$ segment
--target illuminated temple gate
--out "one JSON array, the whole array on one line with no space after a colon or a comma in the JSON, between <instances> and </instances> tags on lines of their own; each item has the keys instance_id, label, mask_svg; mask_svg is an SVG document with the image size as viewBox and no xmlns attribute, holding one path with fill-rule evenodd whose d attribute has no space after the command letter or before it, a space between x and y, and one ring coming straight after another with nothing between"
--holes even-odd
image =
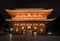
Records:
<instances>
[{"instance_id":1,"label":"illuminated temple gate","mask_svg":"<svg viewBox=\"0 0 60 41\"><path fill-rule=\"evenodd\" d=\"M46 32L46 27L47 23L48 23L54 19L47 19L47 16L54 10L52 9L41 9L37 8L35 9L31 8L29 9L20 9L10 10L6 9L6 11L10 14L12 18L10 19L6 19L6 21L10 23L12 26L11 30L13 34L14 33L19 33L22 34L20 33L27 34L45 34Z\"/></svg>"}]
</instances>

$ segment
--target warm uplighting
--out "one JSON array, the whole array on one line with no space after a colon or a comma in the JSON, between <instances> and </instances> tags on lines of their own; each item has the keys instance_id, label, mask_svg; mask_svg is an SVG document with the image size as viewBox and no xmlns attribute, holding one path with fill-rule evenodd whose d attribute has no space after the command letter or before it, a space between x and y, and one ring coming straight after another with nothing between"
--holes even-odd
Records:
<instances>
[{"instance_id":1,"label":"warm uplighting","mask_svg":"<svg viewBox=\"0 0 60 41\"><path fill-rule=\"evenodd\" d=\"M23 30L25 27L22 27Z\"/></svg>"},{"instance_id":2,"label":"warm uplighting","mask_svg":"<svg viewBox=\"0 0 60 41\"><path fill-rule=\"evenodd\" d=\"M43 29L40 29L40 32L43 32Z\"/></svg>"},{"instance_id":3,"label":"warm uplighting","mask_svg":"<svg viewBox=\"0 0 60 41\"><path fill-rule=\"evenodd\" d=\"M53 9L40 9L34 8L36 9L31 8L33 9L30 8L28 9L20 9L10 10L6 9L6 10L8 13L9 14L10 14L12 18L10 19L6 19L6 21L10 23L12 26L10 30L12 31L12 33L26 34L29 35L27 34L32 34L36 36L36 35L41 34L45 33L44 34L46 33L46 24L54 20L55 19L47 19L47 17L50 13L51 15L51 11L52 13ZM9 29L6 30L9 31Z\"/></svg>"},{"instance_id":4,"label":"warm uplighting","mask_svg":"<svg viewBox=\"0 0 60 41\"><path fill-rule=\"evenodd\" d=\"M40 23L40 26L45 26L44 23Z\"/></svg>"},{"instance_id":5,"label":"warm uplighting","mask_svg":"<svg viewBox=\"0 0 60 41\"><path fill-rule=\"evenodd\" d=\"M44 16L45 15L41 14L37 16L39 16L39 18L43 18Z\"/></svg>"},{"instance_id":6,"label":"warm uplighting","mask_svg":"<svg viewBox=\"0 0 60 41\"><path fill-rule=\"evenodd\" d=\"M28 15L29 16L31 16L29 12Z\"/></svg>"},{"instance_id":7,"label":"warm uplighting","mask_svg":"<svg viewBox=\"0 0 60 41\"><path fill-rule=\"evenodd\" d=\"M27 29L31 29L31 26L28 26Z\"/></svg>"},{"instance_id":8,"label":"warm uplighting","mask_svg":"<svg viewBox=\"0 0 60 41\"><path fill-rule=\"evenodd\" d=\"M20 18L20 15L18 14L14 17L19 18Z\"/></svg>"},{"instance_id":9,"label":"warm uplighting","mask_svg":"<svg viewBox=\"0 0 60 41\"><path fill-rule=\"evenodd\" d=\"M37 18L38 16L37 15L33 15L33 18Z\"/></svg>"},{"instance_id":10,"label":"warm uplighting","mask_svg":"<svg viewBox=\"0 0 60 41\"><path fill-rule=\"evenodd\" d=\"M15 23L14 26L19 26L19 23Z\"/></svg>"},{"instance_id":11,"label":"warm uplighting","mask_svg":"<svg viewBox=\"0 0 60 41\"><path fill-rule=\"evenodd\" d=\"M38 26L38 24L36 23L34 23L33 26Z\"/></svg>"},{"instance_id":12,"label":"warm uplighting","mask_svg":"<svg viewBox=\"0 0 60 41\"><path fill-rule=\"evenodd\" d=\"M18 27L16 27L16 32L18 32Z\"/></svg>"},{"instance_id":13,"label":"warm uplighting","mask_svg":"<svg viewBox=\"0 0 60 41\"><path fill-rule=\"evenodd\" d=\"M9 29L12 31L13 31L13 28Z\"/></svg>"},{"instance_id":14,"label":"warm uplighting","mask_svg":"<svg viewBox=\"0 0 60 41\"><path fill-rule=\"evenodd\" d=\"M25 15L22 15L18 18L25 18L26 16Z\"/></svg>"},{"instance_id":15,"label":"warm uplighting","mask_svg":"<svg viewBox=\"0 0 60 41\"><path fill-rule=\"evenodd\" d=\"M37 18L38 20L39 18L42 19L46 19L49 14L54 10L52 9L35 9L31 8L33 9L22 9L10 10L6 9L6 10L12 17L12 19L32 19L30 20L35 19Z\"/></svg>"},{"instance_id":16,"label":"warm uplighting","mask_svg":"<svg viewBox=\"0 0 60 41\"><path fill-rule=\"evenodd\" d=\"M34 27L34 29L37 29L37 27Z\"/></svg>"}]
</instances>

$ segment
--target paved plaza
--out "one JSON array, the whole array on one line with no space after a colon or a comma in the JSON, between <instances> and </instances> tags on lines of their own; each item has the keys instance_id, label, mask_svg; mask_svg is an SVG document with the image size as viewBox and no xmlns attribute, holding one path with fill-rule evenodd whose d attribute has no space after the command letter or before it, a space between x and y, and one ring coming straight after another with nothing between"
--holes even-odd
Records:
<instances>
[{"instance_id":1,"label":"paved plaza","mask_svg":"<svg viewBox=\"0 0 60 41\"><path fill-rule=\"evenodd\" d=\"M36 36L32 35L16 35L9 34L5 35L0 35L0 41L60 41L60 36L54 35L34 35Z\"/></svg>"}]
</instances>

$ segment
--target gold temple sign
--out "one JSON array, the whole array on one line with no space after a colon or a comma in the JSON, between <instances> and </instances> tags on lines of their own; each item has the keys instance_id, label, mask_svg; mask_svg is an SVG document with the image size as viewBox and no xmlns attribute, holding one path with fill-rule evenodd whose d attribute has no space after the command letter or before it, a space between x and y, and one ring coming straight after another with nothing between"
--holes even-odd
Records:
<instances>
[{"instance_id":1,"label":"gold temple sign","mask_svg":"<svg viewBox=\"0 0 60 41\"><path fill-rule=\"evenodd\" d=\"M12 19L46 19L49 14L54 10L52 9L35 9L31 8L33 9L20 9L10 10L6 9L6 10L12 17Z\"/></svg>"}]
</instances>

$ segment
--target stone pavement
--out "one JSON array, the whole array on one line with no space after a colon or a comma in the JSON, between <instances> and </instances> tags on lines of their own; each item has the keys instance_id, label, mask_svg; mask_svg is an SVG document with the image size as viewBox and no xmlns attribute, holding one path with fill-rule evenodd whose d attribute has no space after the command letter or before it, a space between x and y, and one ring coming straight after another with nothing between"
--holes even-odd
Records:
<instances>
[{"instance_id":1,"label":"stone pavement","mask_svg":"<svg viewBox=\"0 0 60 41\"><path fill-rule=\"evenodd\" d=\"M9 35L0 35L0 41L60 41L60 36L54 35L37 35L39 36L35 35L37 36L31 35L13 35L9 34L11 35L7 34Z\"/></svg>"}]
</instances>

